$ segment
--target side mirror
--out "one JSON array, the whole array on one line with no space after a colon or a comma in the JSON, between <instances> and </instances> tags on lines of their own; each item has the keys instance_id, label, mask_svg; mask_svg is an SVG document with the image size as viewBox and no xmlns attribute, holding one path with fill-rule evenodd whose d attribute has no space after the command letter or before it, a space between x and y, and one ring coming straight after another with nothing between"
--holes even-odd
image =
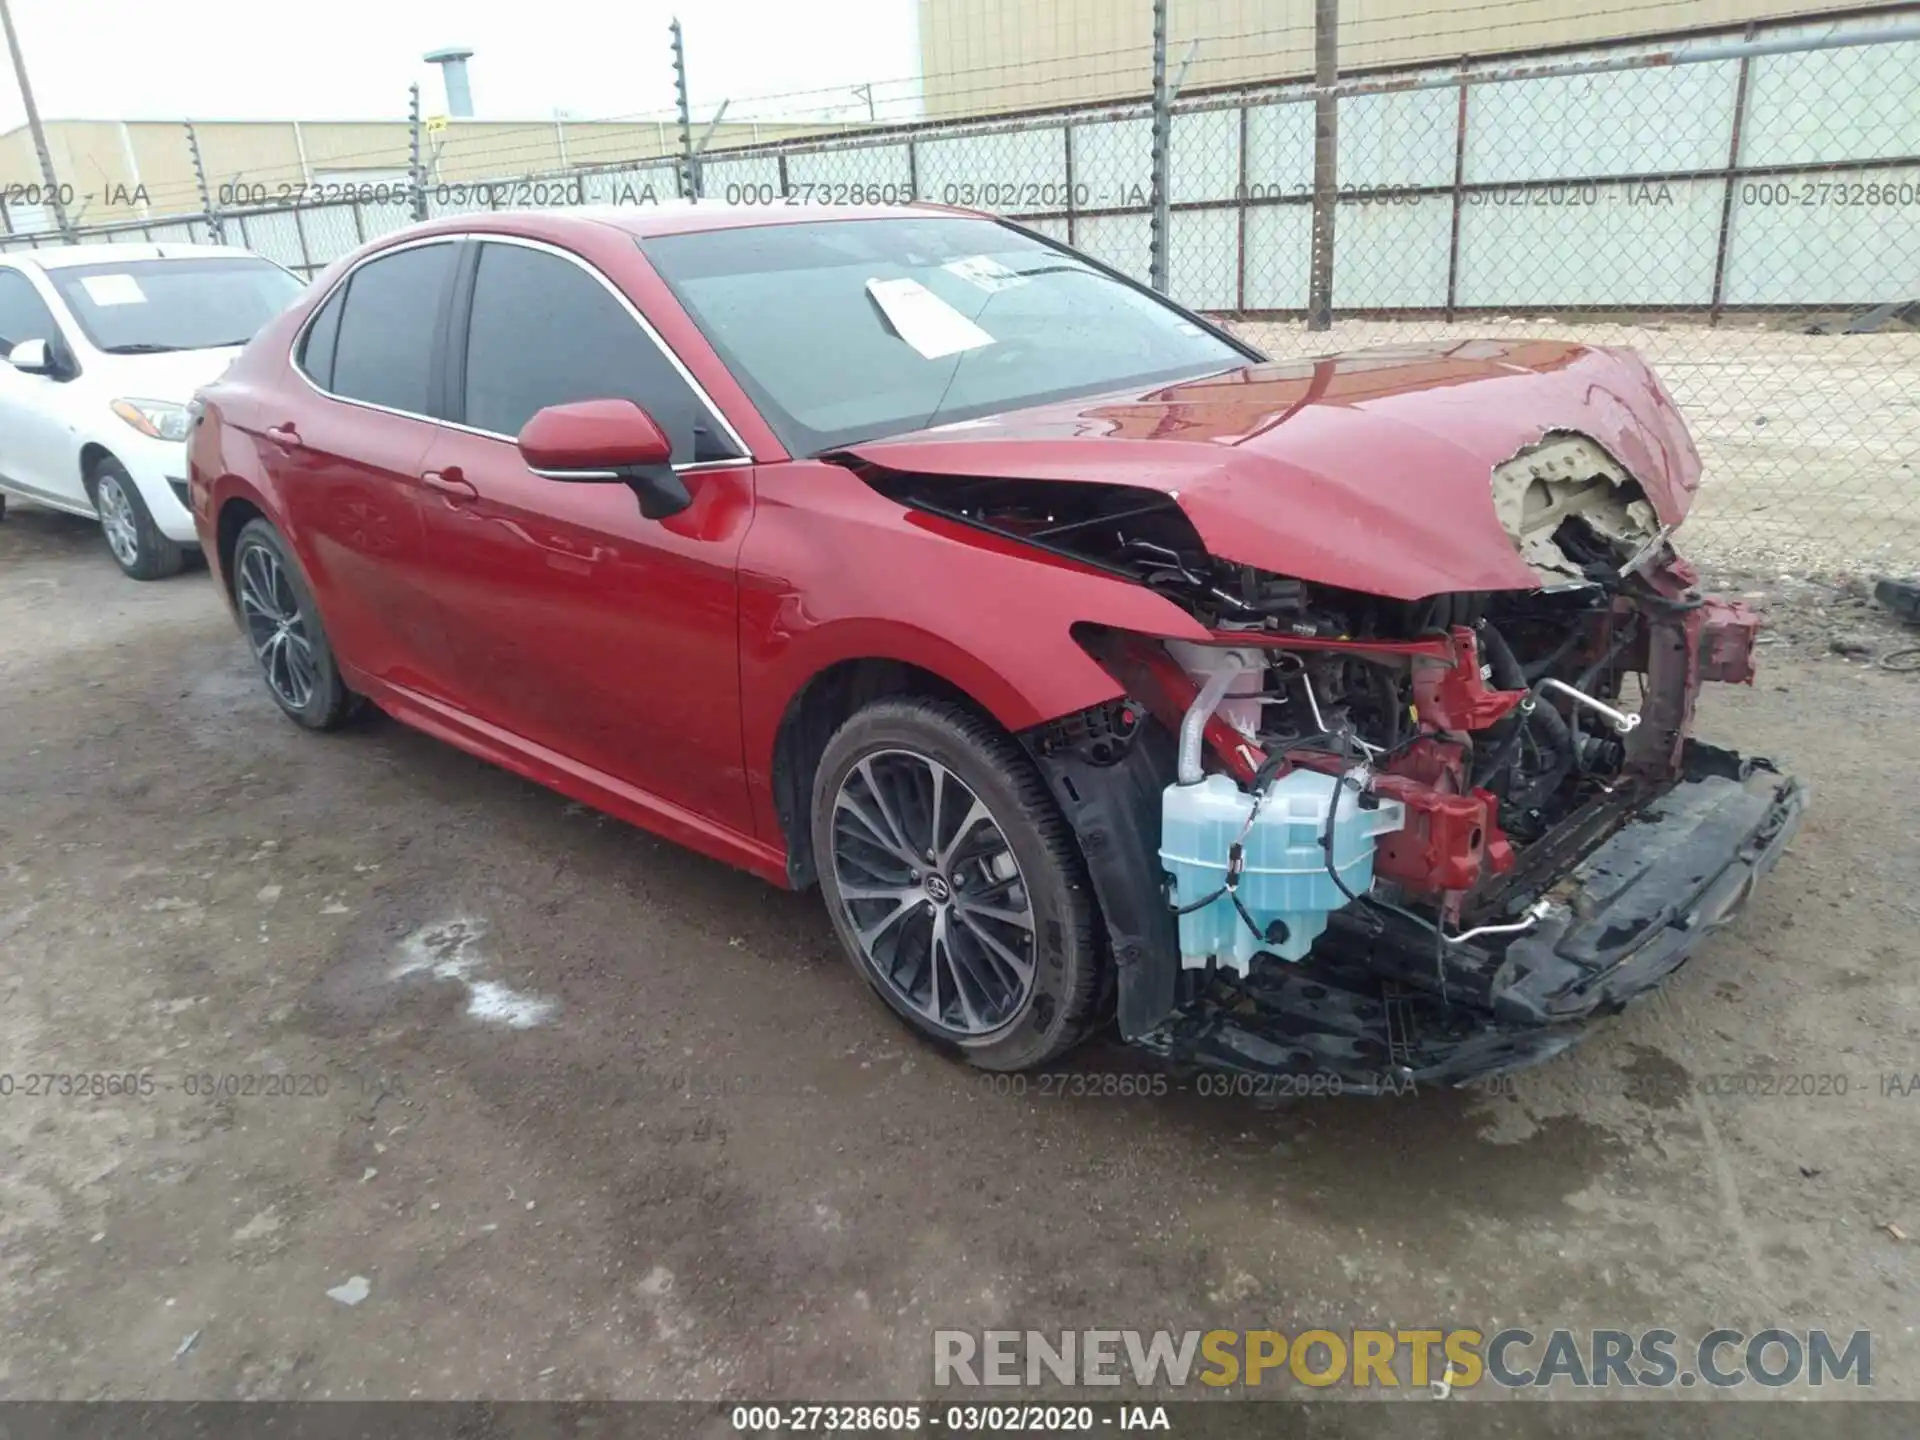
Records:
<instances>
[{"instance_id":1,"label":"side mirror","mask_svg":"<svg viewBox=\"0 0 1920 1440\"><path fill-rule=\"evenodd\" d=\"M671 444L643 408L628 399L598 399L551 406L539 411L526 422L517 439L518 448L529 468L541 477L564 482L616 482L628 484L638 496L643 517L660 520L687 508L692 500L682 479L671 469Z\"/></svg>"},{"instance_id":2,"label":"side mirror","mask_svg":"<svg viewBox=\"0 0 1920 1440\"><path fill-rule=\"evenodd\" d=\"M56 374L57 366L47 341L39 338L21 340L13 345L7 356L8 362L15 368L23 373L52 376Z\"/></svg>"}]
</instances>

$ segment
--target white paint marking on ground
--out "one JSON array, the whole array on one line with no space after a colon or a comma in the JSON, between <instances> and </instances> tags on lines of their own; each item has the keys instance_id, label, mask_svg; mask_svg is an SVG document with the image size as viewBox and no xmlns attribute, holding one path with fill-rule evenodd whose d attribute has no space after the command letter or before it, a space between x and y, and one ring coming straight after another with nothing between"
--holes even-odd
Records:
<instances>
[{"instance_id":1,"label":"white paint marking on ground","mask_svg":"<svg viewBox=\"0 0 1920 1440\"><path fill-rule=\"evenodd\" d=\"M544 1022L556 1008L550 1000L521 994L496 982L481 980L470 983L468 1013L476 1018L518 1029L530 1028Z\"/></svg>"},{"instance_id":2,"label":"white paint marking on ground","mask_svg":"<svg viewBox=\"0 0 1920 1440\"><path fill-rule=\"evenodd\" d=\"M485 920L460 916L419 929L401 940L398 963L393 972L395 979L422 973L461 984L468 992L467 1015L483 1022L518 1029L532 1028L549 1020L558 1006L547 998L523 994L497 981L476 978L476 973L487 961L478 948L489 930Z\"/></svg>"}]
</instances>

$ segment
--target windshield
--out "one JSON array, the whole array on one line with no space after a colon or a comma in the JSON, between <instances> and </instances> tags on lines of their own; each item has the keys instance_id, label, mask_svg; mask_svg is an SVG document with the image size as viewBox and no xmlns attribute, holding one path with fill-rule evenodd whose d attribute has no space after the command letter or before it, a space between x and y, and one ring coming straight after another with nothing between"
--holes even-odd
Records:
<instances>
[{"instance_id":1,"label":"windshield","mask_svg":"<svg viewBox=\"0 0 1920 1440\"><path fill-rule=\"evenodd\" d=\"M1049 401L1196 375L1250 362L1248 356L1151 295L1060 249L986 219L904 217L758 226L646 238L640 246L791 452L803 454Z\"/></svg>"},{"instance_id":2,"label":"windshield","mask_svg":"<svg viewBox=\"0 0 1920 1440\"><path fill-rule=\"evenodd\" d=\"M49 268L47 273L88 340L98 349L110 353L152 353L242 345L296 298L304 284L282 268L254 256L138 260L84 266Z\"/></svg>"}]
</instances>

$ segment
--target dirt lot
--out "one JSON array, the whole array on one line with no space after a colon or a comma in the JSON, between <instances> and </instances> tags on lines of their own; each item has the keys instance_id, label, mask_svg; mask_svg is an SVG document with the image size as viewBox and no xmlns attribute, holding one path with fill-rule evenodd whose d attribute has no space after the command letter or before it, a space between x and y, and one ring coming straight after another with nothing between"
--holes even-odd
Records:
<instances>
[{"instance_id":1,"label":"dirt lot","mask_svg":"<svg viewBox=\"0 0 1920 1440\"><path fill-rule=\"evenodd\" d=\"M1472 340L1489 334L1632 347L1651 362L1685 415L1706 465L1702 490L1688 529L1690 551L1701 560L1769 564L1775 569L1920 568L1920 332L1900 327L1861 336L1800 334L1805 315L1770 329L1735 320L1713 329L1683 318L1657 325L1559 321L1519 316L1475 317L1452 326L1432 321L1340 321L1326 334L1310 334L1299 324L1248 323L1234 327L1276 359L1367 346Z\"/></svg>"},{"instance_id":2,"label":"dirt lot","mask_svg":"<svg viewBox=\"0 0 1920 1440\"><path fill-rule=\"evenodd\" d=\"M0 1395L11 1397L868 1397L927 1391L933 1327L1603 1326L1873 1329L1877 1395L1920 1399L1920 1095L1885 1095L1882 1077L1920 1074L1914 827L1917 678L1830 656L1818 616L1769 648L1759 686L1710 694L1705 730L1779 758L1814 784L1816 808L1769 889L1662 994L1504 1095L1454 1092L1266 1107L1177 1093L1161 1099L1010 1099L910 1042L858 987L814 898L784 894L628 829L379 718L331 738L300 733L272 709L204 572L144 587L121 579L89 526L17 506L0 528L0 1064L16 1081L0 1107ZM29 1097L22 1076L150 1075L146 1096ZM1844 1076L1845 1095L1742 1095L1753 1076ZM218 1077L264 1075L294 1094L222 1096ZM1098 1041L1078 1066L1138 1068L1122 1047ZM1846 623L1890 638L1859 610Z\"/></svg>"}]
</instances>

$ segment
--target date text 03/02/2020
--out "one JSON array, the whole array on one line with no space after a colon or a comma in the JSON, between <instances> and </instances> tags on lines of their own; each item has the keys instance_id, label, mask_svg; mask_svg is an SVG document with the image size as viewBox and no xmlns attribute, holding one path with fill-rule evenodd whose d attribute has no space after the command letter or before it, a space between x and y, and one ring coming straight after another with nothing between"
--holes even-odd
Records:
<instances>
[{"instance_id":1,"label":"date text 03/02/2020","mask_svg":"<svg viewBox=\"0 0 1920 1440\"><path fill-rule=\"evenodd\" d=\"M1174 1429L1166 1406L1153 1404L953 1404L944 1406L916 1404L800 1404L737 1404L731 1411L732 1428L737 1432L771 1435L786 1433L911 1433L924 1429L959 1434L991 1433L1066 1434L1108 1429L1168 1432Z\"/></svg>"}]
</instances>

